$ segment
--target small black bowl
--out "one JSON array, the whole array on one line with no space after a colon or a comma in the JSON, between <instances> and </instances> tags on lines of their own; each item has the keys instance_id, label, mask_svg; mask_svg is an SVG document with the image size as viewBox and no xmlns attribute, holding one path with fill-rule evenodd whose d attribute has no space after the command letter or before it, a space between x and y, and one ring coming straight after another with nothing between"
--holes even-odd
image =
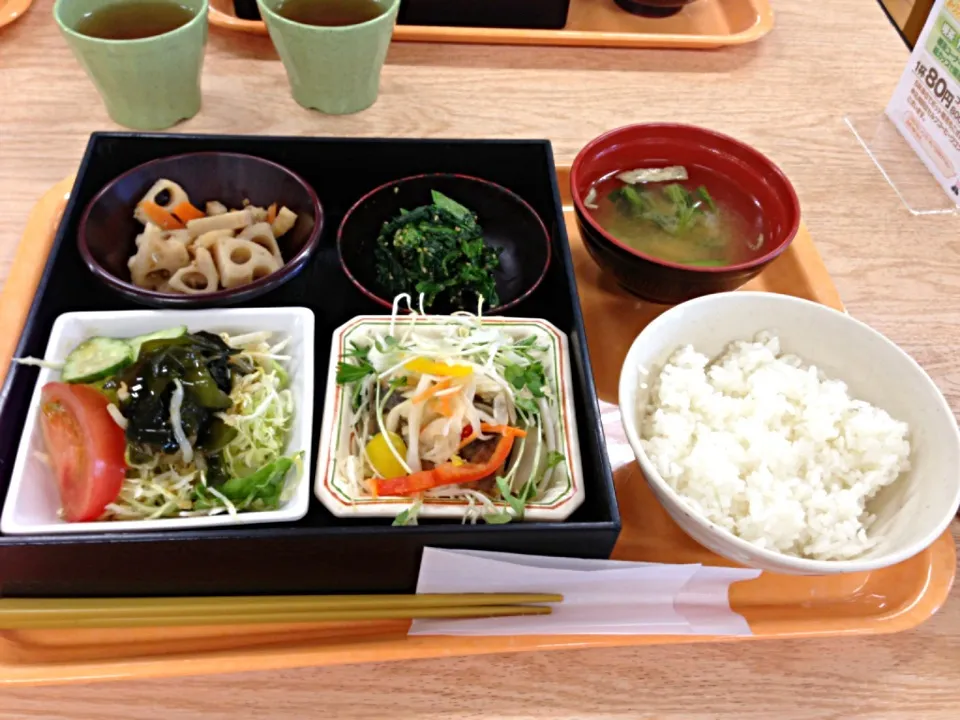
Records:
<instances>
[{"instance_id":1,"label":"small black bowl","mask_svg":"<svg viewBox=\"0 0 960 720\"><path fill-rule=\"evenodd\" d=\"M543 280L549 267L551 252L550 236L538 214L521 198L510 190L489 181L457 174L424 174L392 181L367 193L348 210L339 228L337 242L341 265L352 283L370 299L388 309L393 307L393 296L377 282L374 248L383 224L399 215L401 209L409 210L432 203L431 191L437 190L476 213L486 243L500 251L500 265L494 274L500 305L484 310L484 314L497 314L512 308L533 293ZM439 302L429 309L436 315L462 309L470 311L476 309L445 307ZM409 292L416 307L416 290L410 287Z\"/></svg>"},{"instance_id":2,"label":"small black bowl","mask_svg":"<svg viewBox=\"0 0 960 720\"><path fill-rule=\"evenodd\" d=\"M256 0L233 0L235 12L237 17L245 20L256 21L261 21L262 19Z\"/></svg>"},{"instance_id":3,"label":"small black bowl","mask_svg":"<svg viewBox=\"0 0 960 720\"><path fill-rule=\"evenodd\" d=\"M118 293L138 303L155 307L180 308L224 306L252 299L278 287L294 277L306 264L316 250L323 225L323 210L314 190L302 177L278 164L255 156L221 152L198 152L156 159L136 167L111 181L88 204L81 219L78 237L79 250L85 263L95 276ZM136 252L136 237L144 228L132 217L136 204L155 182L163 177L182 186L193 203L202 207L206 202L216 200L230 207L242 207L245 201L264 208L275 202L297 213L297 223L277 241L285 263L280 269L247 285L200 294L188 295L148 290L132 284L127 262Z\"/></svg>"},{"instance_id":4,"label":"small black bowl","mask_svg":"<svg viewBox=\"0 0 960 720\"><path fill-rule=\"evenodd\" d=\"M630 13L640 16L652 18L664 18L672 16L678 13L687 5L696 0L614 0L618 6Z\"/></svg>"}]
</instances>

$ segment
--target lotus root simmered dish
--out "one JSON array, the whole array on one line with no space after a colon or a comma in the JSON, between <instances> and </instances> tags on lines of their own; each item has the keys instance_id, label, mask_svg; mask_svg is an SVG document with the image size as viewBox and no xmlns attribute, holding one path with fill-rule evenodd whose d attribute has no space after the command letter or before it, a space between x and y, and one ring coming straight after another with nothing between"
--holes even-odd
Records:
<instances>
[{"instance_id":1,"label":"lotus root simmered dish","mask_svg":"<svg viewBox=\"0 0 960 720\"><path fill-rule=\"evenodd\" d=\"M145 289L178 294L200 294L247 285L281 269L284 261L278 240L295 226L298 216L288 208L275 203L265 208L246 203L242 208L232 210L217 200L207 201L203 210L196 207L182 187L168 179L161 179L154 184L136 206L134 216L145 228L136 238L137 251L128 261L132 283Z\"/></svg>"}]
</instances>

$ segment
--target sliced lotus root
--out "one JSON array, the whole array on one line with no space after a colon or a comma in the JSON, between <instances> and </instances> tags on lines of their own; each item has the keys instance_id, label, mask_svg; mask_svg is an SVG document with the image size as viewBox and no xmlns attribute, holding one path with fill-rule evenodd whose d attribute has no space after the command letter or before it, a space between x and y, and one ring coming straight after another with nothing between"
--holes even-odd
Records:
<instances>
[{"instance_id":1,"label":"sliced lotus root","mask_svg":"<svg viewBox=\"0 0 960 720\"><path fill-rule=\"evenodd\" d=\"M145 228L143 233L137 236L135 240L138 249L146 238L151 236L162 240L172 240L179 243L184 246L190 248L188 246L192 239L189 233L185 230L164 231L155 225L150 225Z\"/></svg>"},{"instance_id":2,"label":"sliced lotus root","mask_svg":"<svg viewBox=\"0 0 960 720\"><path fill-rule=\"evenodd\" d=\"M249 209L244 210L237 210L209 217L200 218L187 222L187 229L194 238L216 230L239 230L254 223Z\"/></svg>"},{"instance_id":3,"label":"sliced lotus root","mask_svg":"<svg viewBox=\"0 0 960 720\"><path fill-rule=\"evenodd\" d=\"M261 222L250 226L243 230L237 237L240 239L248 240L257 244L269 252L280 267L284 262L276 239L273 234L272 228L270 224L266 222Z\"/></svg>"},{"instance_id":4,"label":"sliced lotus root","mask_svg":"<svg viewBox=\"0 0 960 720\"><path fill-rule=\"evenodd\" d=\"M180 269L190 264L190 258L185 245L177 240L167 239L157 234L143 234L138 240L138 249L136 254L127 261L134 285L148 289L157 289Z\"/></svg>"},{"instance_id":5,"label":"sliced lotus root","mask_svg":"<svg viewBox=\"0 0 960 720\"><path fill-rule=\"evenodd\" d=\"M214 246L214 258L220 274L220 281L224 288L233 288L248 284L268 275L281 267L268 251L259 245L249 240L238 238L220 238Z\"/></svg>"},{"instance_id":6,"label":"sliced lotus root","mask_svg":"<svg viewBox=\"0 0 960 720\"><path fill-rule=\"evenodd\" d=\"M152 202L169 212L184 202L189 202L189 196L179 185L167 179L160 179L150 188L138 204L134 212L135 218L142 224L146 226L151 220L142 209L142 204L147 201Z\"/></svg>"},{"instance_id":7,"label":"sliced lotus root","mask_svg":"<svg viewBox=\"0 0 960 720\"><path fill-rule=\"evenodd\" d=\"M212 252L218 239L225 238L230 238L234 237L234 230L215 230L203 234L196 239L189 248L193 253L199 248L203 248Z\"/></svg>"},{"instance_id":8,"label":"sliced lotus root","mask_svg":"<svg viewBox=\"0 0 960 720\"><path fill-rule=\"evenodd\" d=\"M169 281L170 291L186 294L196 294L212 292L218 290L218 272L210 252L205 248L196 248L196 253L193 263L177 271Z\"/></svg>"},{"instance_id":9,"label":"sliced lotus root","mask_svg":"<svg viewBox=\"0 0 960 720\"><path fill-rule=\"evenodd\" d=\"M272 225L274 236L278 238L290 231L296 223L298 215L286 207L282 207Z\"/></svg>"},{"instance_id":10,"label":"sliced lotus root","mask_svg":"<svg viewBox=\"0 0 960 720\"><path fill-rule=\"evenodd\" d=\"M225 214L228 212L228 208L222 203L218 201L211 201L206 203L205 209L207 216L213 216Z\"/></svg>"}]
</instances>

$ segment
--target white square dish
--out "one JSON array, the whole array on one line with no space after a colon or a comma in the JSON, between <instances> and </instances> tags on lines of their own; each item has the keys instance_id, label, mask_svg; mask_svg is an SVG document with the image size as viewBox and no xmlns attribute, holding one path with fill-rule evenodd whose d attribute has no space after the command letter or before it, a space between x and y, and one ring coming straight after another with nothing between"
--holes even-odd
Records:
<instances>
[{"instance_id":1,"label":"white square dish","mask_svg":"<svg viewBox=\"0 0 960 720\"><path fill-rule=\"evenodd\" d=\"M527 502L524 521L563 521L584 501L584 482L573 400L568 337L548 321L537 319L492 317L482 319L483 327L495 327L505 333L519 338L534 335L538 343L547 347L544 371L548 387L560 410L556 445L564 458L560 467L565 467L567 482L551 489L542 500ZM370 333L388 330L391 324L390 316L360 316L336 329L333 336L314 488L315 496L337 517L394 517L411 504L411 500L397 497L354 497L348 482L338 470L336 456L349 418L344 400L344 388L336 383L337 366L352 343L369 342ZM461 518L468 503L462 500L428 498L423 503L418 516L425 518ZM445 322L443 316L427 316L417 319L417 327L428 330ZM506 503L496 503L500 509L505 508ZM406 320L402 318L396 321L402 325Z\"/></svg>"},{"instance_id":2,"label":"white square dish","mask_svg":"<svg viewBox=\"0 0 960 720\"><path fill-rule=\"evenodd\" d=\"M306 308L265 308L261 309L161 310L102 312L78 312L61 315L54 323L44 357L47 362L62 362L68 353L81 342L95 336L125 338L184 325L191 331L226 332L236 334L265 330L292 338L285 351L291 358L287 367L295 403L295 414L286 453L303 452L303 470L296 486L277 510L241 512L234 516L227 514L197 517L81 522L67 522L59 518L60 499L52 471L39 455L45 450L38 420L41 390L44 385L59 378L59 371L41 367L25 423L0 521L0 531L5 534L100 533L106 532L167 530L261 523L290 522L304 517L309 506L309 471L311 459L314 369L314 314Z\"/></svg>"}]
</instances>

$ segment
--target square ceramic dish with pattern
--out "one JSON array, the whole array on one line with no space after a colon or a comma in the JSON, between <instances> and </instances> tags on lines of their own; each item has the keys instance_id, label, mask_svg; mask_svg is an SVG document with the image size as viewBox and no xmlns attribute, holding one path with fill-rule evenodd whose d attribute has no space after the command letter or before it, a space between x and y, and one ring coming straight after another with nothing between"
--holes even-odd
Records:
<instances>
[{"instance_id":1,"label":"square ceramic dish with pattern","mask_svg":"<svg viewBox=\"0 0 960 720\"><path fill-rule=\"evenodd\" d=\"M466 522L563 521L584 501L584 482L573 403L568 337L551 323L538 319L490 317L479 320L472 315L360 316L336 329L333 338L314 494L337 517L396 517L395 525L413 522L415 517L456 519Z\"/></svg>"}]
</instances>

